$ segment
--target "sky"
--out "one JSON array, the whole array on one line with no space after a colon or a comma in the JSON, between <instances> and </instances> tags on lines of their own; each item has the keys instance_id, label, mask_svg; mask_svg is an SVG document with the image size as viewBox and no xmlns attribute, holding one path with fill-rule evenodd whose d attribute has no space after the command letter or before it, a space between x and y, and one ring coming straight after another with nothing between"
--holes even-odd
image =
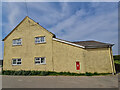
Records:
<instances>
[{"instance_id":1,"label":"sky","mask_svg":"<svg viewBox=\"0 0 120 90\"><path fill-rule=\"evenodd\" d=\"M22 2L3 2L2 5L2 39L9 33L24 19L26 15L28 16L37 22L45 28L56 35L57 37L58 38L70 41L79 41L94 40L102 42L115 44L113 47L113 53L114 55L118 54L118 3L116 2L26 2L28 3ZM3 57L1 56L0 56L1 59ZM1 47L0 49L1 51Z\"/></svg>"},{"instance_id":2,"label":"sky","mask_svg":"<svg viewBox=\"0 0 120 90\"><path fill-rule=\"evenodd\" d=\"M2 38L2 3L0 1L0 61L2 58L2 40L1 42Z\"/></svg>"}]
</instances>

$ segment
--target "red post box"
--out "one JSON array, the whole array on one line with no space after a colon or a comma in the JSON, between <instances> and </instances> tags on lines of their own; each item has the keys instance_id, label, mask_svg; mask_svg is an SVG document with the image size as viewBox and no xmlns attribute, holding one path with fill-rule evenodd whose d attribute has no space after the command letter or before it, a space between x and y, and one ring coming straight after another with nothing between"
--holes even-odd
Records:
<instances>
[{"instance_id":1,"label":"red post box","mask_svg":"<svg viewBox=\"0 0 120 90\"><path fill-rule=\"evenodd\" d=\"M76 65L76 70L80 70L80 64L77 60Z\"/></svg>"}]
</instances>

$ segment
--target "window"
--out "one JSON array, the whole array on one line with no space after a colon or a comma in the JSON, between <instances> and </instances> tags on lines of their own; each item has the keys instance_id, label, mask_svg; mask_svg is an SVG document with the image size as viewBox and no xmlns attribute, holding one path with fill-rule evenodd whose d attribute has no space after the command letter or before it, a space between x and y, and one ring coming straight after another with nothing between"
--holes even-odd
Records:
<instances>
[{"instance_id":1,"label":"window","mask_svg":"<svg viewBox=\"0 0 120 90\"><path fill-rule=\"evenodd\" d=\"M45 43L45 36L41 36L43 37L35 37L35 43Z\"/></svg>"},{"instance_id":2,"label":"window","mask_svg":"<svg viewBox=\"0 0 120 90\"><path fill-rule=\"evenodd\" d=\"M22 39L14 39L13 41L13 45L21 45L22 43Z\"/></svg>"},{"instance_id":3,"label":"window","mask_svg":"<svg viewBox=\"0 0 120 90\"><path fill-rule=\"evenodd\" d=\"M21 59L20 58L18 59L12 59L12 65L21 65Z\"/></svg>"},{"instance_id":4,"label":"window","mask_svg":"<svg viewBox=\"0 0 120 90\"><path fill-rule=\"evenodd\" d=\"M35 57L35 64L46 64L46 62L45 57Z\"/></svg>"}]
</instances>

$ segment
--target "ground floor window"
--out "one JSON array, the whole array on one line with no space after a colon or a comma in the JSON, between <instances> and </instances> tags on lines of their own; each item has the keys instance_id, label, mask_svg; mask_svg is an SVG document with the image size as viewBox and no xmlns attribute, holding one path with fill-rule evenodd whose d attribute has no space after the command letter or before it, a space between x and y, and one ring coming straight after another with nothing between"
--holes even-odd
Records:
<instances>
[{"instance_id":1,"label":"ground floor window","mask_svg":"<svg viewBox=\"0 0 120 90\"><path fill-rule=\"evenodd\" d=\"M19 59L12 59L12 65L21 65L21 58L17 58Z\"/></svg>"},{"instance_id":2,"label":"ground floor window","mask_svg":"<svg viewBox=\"0 0 120 90\"><path fill-rule=\"evenodd\" d=\"M35 64L46 64L46 58L44 57L35 57Z\"/></svg>"}]
</instances>

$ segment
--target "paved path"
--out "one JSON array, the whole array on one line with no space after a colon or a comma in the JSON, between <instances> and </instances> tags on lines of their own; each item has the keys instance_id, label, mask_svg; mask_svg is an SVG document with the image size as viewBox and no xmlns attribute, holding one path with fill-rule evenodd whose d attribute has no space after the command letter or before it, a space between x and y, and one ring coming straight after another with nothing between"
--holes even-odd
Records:
<instances>
[{"instance_id":1,"label":"paved path","mask_svg":"<svg viewBox=\"0 0 120 90\"><path fill-rule=\"evenodd\" d=\"M2 84L3 88L117 88L118 86L118 75L114 76L110 75L112 76L91 76L93 77L89 76L3 76L2 79Z\"/></svg>"}]
</instances>

